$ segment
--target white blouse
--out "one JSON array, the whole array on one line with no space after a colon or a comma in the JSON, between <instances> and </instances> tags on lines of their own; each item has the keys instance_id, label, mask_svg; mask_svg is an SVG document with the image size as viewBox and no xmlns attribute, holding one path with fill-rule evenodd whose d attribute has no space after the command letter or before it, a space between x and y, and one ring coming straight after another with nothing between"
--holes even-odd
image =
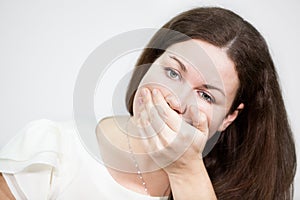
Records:
<instances>
[{"instance_id":1,"label":"white blouse","mask_svg":"<svg viewBox=\"0 0 300 200\"><path fill-rule=\"evenodd\" d=\"M167 197L152 197L137 193L126 188L117 183L111 176L105 166L98 162L86 151L81 142L76 130L74 121L57 122L46 119L40 119L29 123L6 145L0 150L0 169L11 191L16 199L42 200L47 199L79 200L86 199L92 200L95 199L109 199L152 200L167 199Z\"/></svg>"}]
</instances>

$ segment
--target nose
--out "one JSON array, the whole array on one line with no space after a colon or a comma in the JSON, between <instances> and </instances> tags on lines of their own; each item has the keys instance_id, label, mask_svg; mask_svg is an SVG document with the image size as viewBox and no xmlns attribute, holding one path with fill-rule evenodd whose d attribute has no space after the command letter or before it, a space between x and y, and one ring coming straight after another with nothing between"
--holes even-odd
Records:
<instances>
[{"instance_id":1,"label":"nose","mask_svg":"<svg viewBox=\"0 0 300 200\"><path fill-rule=\"evenodd\" d=\"M179 114L182 115L186 114L188 106L191 102L190 103L192 95L193 94L191 94L185 90L186 91L179 91L175 94L180 94L175 96L176 95L172 94L168 95L166 99L170 107Z\"/></svg>"},{"instance_id":2,"label":"nose","mask_svg":"<svg viewBox=\"0 0 300 200\"><path fill-rule=\"evenodd\" d=\"M187 106L182 104L182 103L179 102L181 102L183 101L178 102L180 101L176 100L175 98L176 97L170 97L169 101L167 101L168 104L171 108L172 109L177 112L177 113L181 115L185 114L186 110L187 110Z\"/></svg>"}]
</instances>

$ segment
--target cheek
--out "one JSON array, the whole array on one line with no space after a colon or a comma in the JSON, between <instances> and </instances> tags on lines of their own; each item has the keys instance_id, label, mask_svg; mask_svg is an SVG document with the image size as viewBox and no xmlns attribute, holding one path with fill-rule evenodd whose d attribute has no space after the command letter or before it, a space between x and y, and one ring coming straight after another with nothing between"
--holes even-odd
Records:
<instances>
[{"instance_id":1,"label":"cheek","mask_svg":"<svg viewBox=\"0 0 300 200\"><path fill-rule=\"evenodd\" d=\"M213 114L213 107L205 102L201 100L198 100L197 102L197 106L200 111L205 114L207 118L208 126L211 127L212 123L213 119L212 121L214 115Z\"/></svg>"},{"instance_id":2,"label":"cheek","mask_svg":"<svg viewBox=\"0 0 300 200\"><path fill-rule=\"evenodd\" d=\"M209 103L202 101L204 100L199 99L198 101L197 99L197 105L198 109L206 115L208 123L209 129L209 135L211 136L218 130L224 119L226 115L224 106L212 104L207 104Z\"/></svg>"},{"instance_id":3,"label":"cheek","mask_svg":"<svg viewBox=\"0 0 300 200\"><path fill-rule=\"evenodd\" d=\"M211 111L210 121L209 132L210 136L212 136L219 128L221 126L226 115L225 110L225 108L220 106L214 106L212 110Z\"/></svg>"}]
</instances>

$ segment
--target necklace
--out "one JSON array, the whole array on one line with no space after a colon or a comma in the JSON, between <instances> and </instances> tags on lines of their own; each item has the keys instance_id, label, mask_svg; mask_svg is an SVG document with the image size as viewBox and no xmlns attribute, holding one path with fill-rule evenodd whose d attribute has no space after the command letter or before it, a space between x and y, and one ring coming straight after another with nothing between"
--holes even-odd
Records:
<instances>
[{"instance_id":1,"label":"necklace","mask_svg":"<svg viewBox=\"0 0 300 200\"><path fill-rule=\"evenodd\" d=\"M141 171L136 158L134 154L133 149L130 142L128 133L126 133L127 137L127 141L129 150L131 154L132 159L136 168L138 176L140 180L141 181L144 188L145 193L148 195L149 195L145 180L144 179Z\"/></svg>"}]
</instances>

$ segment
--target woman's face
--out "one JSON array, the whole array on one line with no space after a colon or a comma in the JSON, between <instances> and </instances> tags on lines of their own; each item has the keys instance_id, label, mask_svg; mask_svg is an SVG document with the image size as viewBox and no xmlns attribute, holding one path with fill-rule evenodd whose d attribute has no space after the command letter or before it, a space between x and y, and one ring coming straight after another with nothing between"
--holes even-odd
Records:
<instances>
[{"instance_id":1,"label":"woman's face","mask_svg":"<svg viewBox=\"0 0 300 200\"><path fill-rule=\"evenodd\" d=\"M170 107L183 117L184 121L191 122L189 108L193 105L206 114L210 132L210 136L217 131L223 131L237 117L238 111L228 114L229 110L234 99L239 85L239 81L234 64L228 57L226 53L226 49L222 49L214 46L204 41L192 39L184 42L177 43L169 47L151 66L141 81L133 103L133 111L135 116L137 113L137 103L136 98L140 93L140 88L145 87L151 89L156 88L160 90ZM242 109L242 104L236 109ZM174 104L174 99L176 100Z\"/></svg>"}]
</instances>

